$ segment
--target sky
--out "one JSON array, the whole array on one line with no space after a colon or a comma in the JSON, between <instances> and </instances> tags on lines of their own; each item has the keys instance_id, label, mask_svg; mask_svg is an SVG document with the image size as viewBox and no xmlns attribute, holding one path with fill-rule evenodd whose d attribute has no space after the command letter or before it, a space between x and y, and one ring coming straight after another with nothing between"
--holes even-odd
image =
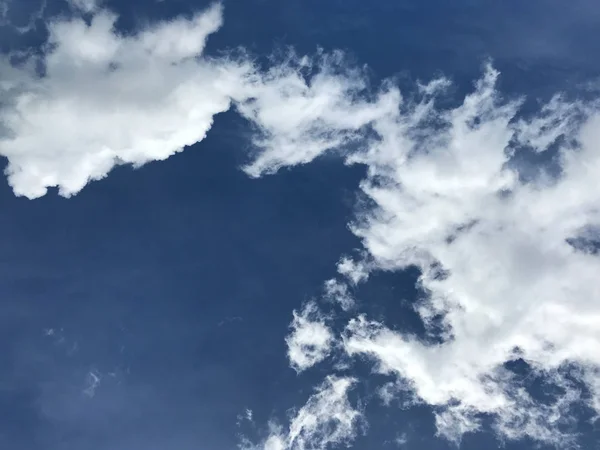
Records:
<instances>
[{"instance_id":1,"label":"sky","mask_svg":"<svg viewBox=\"0 0 600 450\"><path fill-rule=\"evenodd\" d=\"M600 195L596 187L600 169L600 62L600 10L592 0L470 1L414 0L224 0L220 2L177 0L0 0L0 153L5 163L0 192L0 448L14 450L188 450L463 449L502 448L510 450L600 448Z\"/></svg>"}]
</instances>

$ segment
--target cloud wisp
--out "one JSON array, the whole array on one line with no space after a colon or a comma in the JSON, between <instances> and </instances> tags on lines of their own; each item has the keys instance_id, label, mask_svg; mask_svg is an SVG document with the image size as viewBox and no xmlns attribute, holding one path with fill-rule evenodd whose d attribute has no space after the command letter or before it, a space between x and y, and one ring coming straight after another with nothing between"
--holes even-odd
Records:
<instances>
[{"instance_id":1,"label":"cloud wisp","mask_svg":"<svg viewBox=\"0 0 600 450\"><path fill-rule=\"evenodd\" d=\"M333 334L326 324L324 319L315 302L308 302L300 312L293 311L294 318L291 327L291 332L286 339L286 343L288 347L288 356L291 366L299 373L311 367L325 359L330 353L333 340Z\"/></svg>"},{"instance_id":2,"label":"cloud wisp","mask_svg":"<svg viewBox=\"0 0 600 450\"><path fill-rule=\"evenodd\" d=\"M600 115L594 103L571 102L558 95L536 113L522 116L519 100L504 100L495 85L499 74L490 66L461 104L450 109L439 107L437 99L446 95L450 82L443 78L417 87L415 97L405 97L391 80L373 90L365 70L348 65L342 53L319 53L312 58L293 55L263 71L245 57L210 58L202 55L207 37L222 25L222 9L217 5L189 19L174 19L125 36L115 32L116 15L96 7L89 23L78 16L49 23L50 35L41 75L33 57L14 67L6 56L0 62L2 103L0 153L8 159L7 176L15 194L36 199L55 186L64 197L76 194L90 181L104 178L115 165L163 160L204 138L217 114L233 107L255 127L255 153L244 169L252 178L273 173L281 168L309 163L326 152L338 152L347 164L362 164L369 169L359 188L368 201L361 204L350 229L362 240L362 260L340 259L340 279L326 283L326 294L348 311L354 310L349 288L367 281L370 271L398 271L417 266L423 297L415 306L428 331L442 340L434 345L361 316L351 318L339 342L333 343L332 333L311 307L295 314L288 342L290 364L299 372L326 358L334 344L349 356L371 360L377 371L396 376L418 401L434 407L439 434L453 440L480 427L481 416L491 417L500 437L514 439L528 437L548 443L570 438L563 429L572 418L568 408L580 401L600 414L600 297L598 245L600 241L600 196L595 186L600 170ZM331 375L291 421L288 432L271 435L264 448L321 448L353 438L360 414L347 400L347 391L356 380ZM540 400L522 386L509 363L522 359L535 373L544 375L562 394L550 402ZM523 177L516 157L530 153L552 160L560 167L557 173L541 169L532 177Z\"/></svg>"},{"instance_id":3,"label":"cloud wisp","mask_svg":"<svg viewBox=\"0 0 600 450\"><path fill-rule=\"evenodd\" d=\"M348 397L349 392L357 381L352 378L344 377L328 376L321 385L317 387L305 405L296 412L291 419L287 430L273 424L269 435L261 445L255 446L247 442L240 447L247 450L256 450L260 449L269 450L304 450L321 449L350 444L360 430L363 423L362 413L356 406L352 405Z\"/></svg>"}]
</instances>

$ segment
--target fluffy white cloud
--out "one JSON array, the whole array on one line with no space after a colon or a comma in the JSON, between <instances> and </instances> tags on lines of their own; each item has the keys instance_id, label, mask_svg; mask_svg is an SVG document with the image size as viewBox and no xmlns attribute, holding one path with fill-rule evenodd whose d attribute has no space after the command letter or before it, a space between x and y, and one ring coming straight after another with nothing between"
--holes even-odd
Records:
<instances>
[{"instance_id":1,"label":"fluffy white cloud","mask_svg":"<svg viewBox=\"0 0 600 450\"><path fill-rule=\"evenodd\" d=\"M325 323L324 319L315 302L308 302L300 312L294 311L291 327L292 331L286 338L286 343L288 347L288 356L291 366L298 372L305 370L325 359L329 355L333 339L333 334Z\"/></svg>"},{"instance_id":2,"label":"fluffy white cloud","mask_svg":"<svg viewBox=\"0 0 600 450\"><path fill-rule=\"evenodd\" d=\"M300 57L292 53L265 72L257 70L249 56L209 58L202 55L208 36L222 25L222 8L217 4L189 19L179 18L150 26L131 35L120 35L115 29L116 15L85 0L72 0L76 11L92 14L89 22L78 16L54 19L50 22L46 52L39 61L32 55L20 66L12 65L8 54L0 58L0 93L3 103L0 115L3 131L0 141L0 154L8 158L7 176L15 194L33 198L45 195L48 187L58 187L61 195L68 196L78 193L89 181L103 178L116 164L142 165L150 161L162 160L205 138L216 114L227 111L234 102L239 113L252 122L257 132L255 159L244 169L252 176L273 172L280 166L308 162L325 150L343 147L360 138L359 129L396 106L386 96L367 103L355 98L367 88L361 71L348 69L339 74L345 65L342 53L321 54L314 58ZM43 74L36 68L44 66Z\"/></svg>"},{"instance_id":3,"label":"fluffy white cloud","mask_svg":"<svg viewBox=\"0 0 600 450\"><path fill-rule=\"evenodd\" d=\"M396 150L405 156L394 161L382 145L363 159L371 169L371 178L363 183L363 189L378 207L354 227L374 261L385 270L400 270L414 264L422 270L420 285L429 298L417 307L425 323L431 326L433 317L442 317L446 341L440 345L429 345L362 319L351 321L345 343L348 353L369 355L378 362L380 371L397 374L409 382L423 402L445 407L438 417L438 430L451 438L478 427L477 415L485 412L496 416L501 433L514 438L527 435L544 440L558 439L555 416L578 398L560 376L560 369L575 362L585 370L600 367L600 286L595 280L600 269L600 259L590 251L573 244L572 240L598 229L600 198L593 186L600 171L599 117L592 112L578 132L576 116L586 112L582 106L554 99L539 117L512 125L518 104L500 102L494 85L498 73L489 68L474 92L456 109L441 113L430 109L425 119L442 123L444 130L436 133L421 120L413 122L423 139L408 139ZM560 155L562 171L556 180L544 175L527 184L519 181L518 170L509 165L512 153L522 151L517 144L524 143L541 153L563 133L580 143L576 146L563 144ZM521 357L536 370L550 374L566 393L551 407L539 403L514 385L519 383L503 367L506 362ZM383 144L390 135L381 134Z\"/></svg>"},{"instance_id":4,"label":"fluffy white cloud","mask_svg":"<svg viewBox=\"0 0 600 450\"><path fill-rule=\"evenodd\" d=\"M272 427L272 431L264 443L259 446L244 445L243 448L260 450L323 450L338 445L344 445L350 443L361 429L362 419L361 412L351 404L348 398L348 394L356 380L349 378L342 378L330 376L316 390L303 407L295 413L291 420L287 432L277 427Z\"/></svg>"},{"instance_id":5,"label":"fluffy white cloud","mask_svg":"<svg viewBox=\"0 0 600 450\"><path fill-rule=\"evenodd\" d=\"M600 236L600 198L595 187L600 168L600 116L594 103L568 102L559 95L529 117L519 118L520 100L504 101L496 89L497 72L488 66L482 78L460 106L449 110L437 110L435 101L449 86L447 79L420 86L420 101L404 101L395 86L387 85L371 98L363 92L354 72L348 77L328 72L328 83L342 83L334 91L343 97L327 103L327 113L317 110L314 115L293 116L294 130L278 132L282 125L273 126L257 165L266 173L285 165L305 163L340 142L349 163L366 164L369 173L360 188L374 206L360 209L351 228L362 240L366 252L363 260L342 259L337 269L352 285L365 281L372 270L402 270L415 265L423 272L418 283L427 297L415 307L431 334L441 335L445 342L436 346L360 317L350 322L343 339L347 353L372 358L381 372L395 374L412 389L418 400L435 407L438 433L454 440L479 428L482 414L492 416L499 435L512 440L526 436L540 441L561 442L571 438L561 430L573 419L568 410L574 402L585 401L598 412L598 388L594 380L600 366L600 284L596 282L600 268L597 247ZM520 358L562 393L549 403L538 400L524 388L519 377L506 368L506 363ZM558 146L558 175L542 167L534 177L522 177L516 156L525 152L546 153L547 161ZM314 151L303 152L272 144L282 135L286 143L306 141ZM347 122L329 119L343 114L343 110L369 112ZM593 395L588 401L582 398L570 376L585 384ZM282 122L287 114L283 101L278 110ZM330 290L344 293L343 285L334 284ZM573 365L579 371L567 373Z\"/></svg>"},{"instance_id":6,"label":"fluffy white cloud","mask_svg":"<svg viewBox=\"0 0 600 450\"><path fill-rule=\"evenodd\" d=\"M498 74L489 67L472 93L456 109L438 110L436 100L450 84L446 79L418 86L419 101L405 100L391 81L373 91L363 70L350 68L341 53L304 58L292 54L262 73L247 58L206 58L202 54L207 37L222 25L221 7L215 6L194 17L158 24L124 37L114 31L115 15L96 8L90 23L76 17L50 23L49 52L43 57L44 75L38 74L33 58L16 68L4 57L0 62L1 124L0 154L8 158L7 175L16 194L34 198L45 194L48 187L57 186L63 196L77 193L88 181L103 178L117 163L138 165L165 158L203 139L216 115L232 105L256 127L254 159L244 168L251 177L274 172L281 167L307 163L329 150L343 154L348 164L361 163L369 168L360 188L369 201L360 208L351 229L364 243L362 260L341 259L337 271L352 285L365 281L372 270L401 270L416 265L421 271L420 286L427 297L415 307L432 334L442 334L444 343L433 345L360 317L350 321L342 341L347 354L371 358L381 372L396 374L413 392L416 399L435 407L439 432L453 439L478 427L481 413L494 417L498 433L511 439L526 435L545 442L564 438L556 425L569 418L568 407L580 398L570 378L585 384L591 393L588 404L600 414L600 297L598 243L600 236L600 196L596 188L600 167L600 116L593 104L570 103L558 95L532 117L517 118L519 102L503 101L494 87ZM288 434L272 436L268 448L310 448L308 438L317 436L322 446L350 437L356 411L347 408L348 379L330 379L293 421ZM331 347L331 331L307 310L296 314L288 342L291 365L300 371L323 359ZM504 365L520 357L564 393L552 403L536 401ZM553 146L559 146L559 174L541 172L523 182L515 155L531 150L550 159ZM333 438L327 438L313 411L323 411L334 414ZM337 283L328 294L340 297L349 291ZM566 377L569 367L578 369Z\"/></svg>"},{"instance_id":7,"label":"fluffy white cloud","mask_svg":"<svg viewBox=\"0 0 600 450\"><path fill-rule=\"evenodd\" d=\"M55 20L49 24L48 52L42 60L46 74L39 76L32 56L23 66L13 67L5 56L0 62L1 77L0 90L5 107L0 110L0 120L7 131L0 141L0 154L8 158L7 177L16 194L32 198L44 195L48 187L58 186L62 195L69 196L81 190L88 181L102 178L117 164L141 165L149 161L163 159L202 139L211 126L214 115L229 108L232 95L236 95L242 77L250 70L248 64L221 59L217 62L201 57L207 37L221 26L222 15L220 6L215 6L189 19L178 19L152 26L134 35L122 36L113 29L117 16L107 11L98 11L88 24L80 17Z\"/></svg>"}]
</instances>

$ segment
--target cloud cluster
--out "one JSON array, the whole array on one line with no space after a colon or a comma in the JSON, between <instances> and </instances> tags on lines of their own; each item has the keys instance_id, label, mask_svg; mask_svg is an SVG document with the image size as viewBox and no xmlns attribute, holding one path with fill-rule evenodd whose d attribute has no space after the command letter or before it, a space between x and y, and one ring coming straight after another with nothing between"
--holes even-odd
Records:
<instances>
[{"instance_id":1,"label":"cloud cluster","mask_svg":"<svg viewBox=\"0 0 600 450\"><path fill-rule=\"evenodd\" d=\"M16 195L36 198L45 195L49 187L57 187L62 196L77 194L88 182L104 178L115 165L128 164L138 167L150 161L163 160L202 140L212 125L214 116L229 109L234 103L238 112L252 123L256 130L255 146L261 149L244 170L253 176L274 172L279 166L308 162L325 150L341 148L359 138L358 129L364 124L378 117L394 105L383 100L355 105L354 97L366 89L361 70L343 70L344 58L341 53L321 54L314 58L299 57L292 52L268 71L260 71L249 56L210 58L202 55L207 38L222 26L222 7L217 4L191 18L180 18L152 25L133 34L122 35L114 28L118 16L88 1L72 0L75 16L52 19L48 24L49 36L42 58L31 55L15 66L8 55L0 56L0 96L3 106L0 110L0 154L8 159L8 180ZM76 13L88 13L89 21Z\"/></svg>"},{"instance_id":2,"label":"cloud cluster","mask_svg":"<svg viewBox=\"0 0 600 450\"><path fill-rule=\"evenodd\" d=\"M249 173L269 173L285 165L306 163L332 148L344 151L347 163L366 164L369 174L360 187L373 206L360 209L351 229L364 242L364 260L342 259L337 269L350 285L365 281L372 270L403 270L415 265L422 271L419 283L425 298L415 307L430 333L445 341L440 345L432 345L361 317L350 322L342 341L348 355L371 358L380 372L396 375L412 389L418 400L435 407L438 432L453 441L479 428L482 415L493 417L499 435L512 439L527 437L546 442L559 442L572 437L563 431L572 419L569 408L582 400L598 412L598 391L593 376L600 366L600 286L595 280L600 267L597 251L600 238L600 197L594 187L600 168L600 116L594 103L569 102L558 94L536 113L526 117L519 116L520 99L504 101L495 86L499 74L488 66L472 92L456 109L437 109L435 100L444 94L451 83L443 78L419 87L419 100L405 101L396 87L387 83L375 95L368 95L354 70L349 76L327 69L310 79L309 86L321 86L323 76L345 100L330 101L325 95L326 114L316 106L312 114L295 114L304 109L290 106L290 130L282 126L287 116L286 102L277 102L278 118L248 116L259 124L267 124L264 140L255 143L263 149ZM515 360L524 360L532 371L543 374L560 393L549 405L535 398L506 365ZM544 154L547 166L541 165L534 177L525 177L517 162L519 155ZM326 283L326 296L344 299L349 287L334 280ZM291 93L303 97L300 103L314 100L314 94L304 88ZM578 385L567 380L574 377L592 393L581 398ZM577 374L565 372L573 363L579 369ZM297 142L305 142L308 152L295 147ZM352 120L335 120L347 111ZM561 169L555 174L551 169L551 161Z\"/></svg>"},{"instance_id":3,"label":"cloud cluster","mask_svg":"<svg viewBox=\"0 0 600 450\"><path fill-rule=\"evenodd\" d=\"M95 8L89 23L78 17L51 21L48 50L42 59L43 75L33 57L14 67L7 57L0 60L2 101L0 153L8 159L7 175L15 193L35 199L55 185L65 197L79 192L89 181L103 178L116 164L138 165L166 158L203 139L217 114L232 107L253 125L255 152L245 170L252 177L275 172L281 167L306 164L326 152L338 152L348 164L365 164L368 174L359 187L365 197L350 228L362 240L361 259L341 258L338 268L340 279L326 283L326 294L351 311L350 287L366 281L373 270L399 271L416 266L421 270L419 285L424 297L415 306L429 333L443 342L436 345L360 316L350 320L339 344L348 355L372 360L377 371L397 376L398 383L411 390L415 400L434 407L439 433L457 441L463 433L478 429L482 414L492 418L499 435L513 439L524 437L556 442L566 438L562 431L572 404L581 401L600 414L600 296L598 247L600 240L600 197L595 184L600 171L600 115L594 103L570 102L558 95L536 113L519 116L520 100L503 100L495 85L499 74L489 66L473 90L459 106L449 109L436 106L451 84L446 78L417 86L415 97L405 97L391 81L374 90L364 70L350 66L341 52L301 58L291 53L265 71L255 67L250 58L209 58L202 55L207 37L222 25L222 8L215 6L189 19L174 19L125 36L115 32L115 14ZM346 398L352 379L330 377L292 420L288 433L271 435L264 448L320 448L352 439L359 415ZM312 303L295 316L288 342L290 364L300 372L329 355L333 337ZM549 402L538 400L507 364L520 359L562 393ZM560 169L547 171L543 164L533 176L524 176L519 157L534 154Z\"/></svg>"},{"instance_id":4,"label":"cloud cluster","mask_svg":"<svg viewBox=\"0 0 600 450\"><path fill-rule=\"evenodd\" d=\"M481 80L460 106L449 110L437 110L435 100L450 84L443 79L421 87L421 101L399 104L367 124L359 150L348 154L347 162L368 165L368 175L360 187L373 206L360 210L351 228L364 244L365 261L340 264L339 271L353 284L367 279L366 270L402 270L415 265L421 270L420 288L425 298L415 306L429 332L444 340L436 346L362 317L351 320L342 339L346 353L372 359L380 372L396 375L413 390L418 400L435 407L438 432L452 440L479 428L482 415L492 416L499 435L513 439L525 437L554 442L569 438L560 430L572 418L568 412L573 403L582 399L575 384L568 381L573 376L593 394L586 402L598 412L597 383L590 382L600 366L600 285L595 281L600 268L597 252L600 235L600 198L594 186L600 171L600 118L592 104L569 103L558 95L532 117L518 118L520 101L503 101L496 89L497 72L488 66ZM550 405L535 399L505 365L520 358L535 372L544 374L561 393ZM546 160L556 159L561 169L557 175L542 167L536 177L523 182L515 156L526 152L547 154ZM574 363L579 373L564 373ZM390 88L383 95L399 98Z\"/></svg>"},{"instance_id":5,"label":"cloud cluster","mask_svg":"<svg viewBox=\"0 0 600 450\"><path fill-rule=\"evenodd\" d=\"M600 171L599 116L581 105L563 102L558 96L534 119L515 121L518 103L501 102L494 86L498 74L489 67L473 93L455 110L440 112L430 109L425 117L443 127L437 133L420 119L416 126L422 138L408 138L398 151L406 156L393 161L381 147L364 158L372 173L361 187L377 206L352 227L380 269L400 270L415 264L421 271L420 286L427 298L416 308L431 332L438 332L434 318L442 318L444 344L429 345L361 318L350 322L344 344L350 354L372 357L382 372L394 373L409 383L422 401L442 408L437 422L440 433L455 439L464 432L478 428L478 414L492 414L503 435L515 438L528 436L543 440L559 440L557 420L570 418L562 413L556 421L549 420L579 398L561 374L562 369L574 362L585 372L600 367L600 285L593 280L600 269L600 261L592 248L597 245L600 220L600 197L592 186ZM534 370L546 373L564 393L551 407L536 401L527 392L515 388L519 383L504 365L517 358L526 361ZM561 172L556 178L546 173L524 184L510 161L515 152L530 150L544 152L557 142ZM577 117L588 115L579 129ZM576 243L587 237L587 247Z\"/></svg>"}]
</instances>

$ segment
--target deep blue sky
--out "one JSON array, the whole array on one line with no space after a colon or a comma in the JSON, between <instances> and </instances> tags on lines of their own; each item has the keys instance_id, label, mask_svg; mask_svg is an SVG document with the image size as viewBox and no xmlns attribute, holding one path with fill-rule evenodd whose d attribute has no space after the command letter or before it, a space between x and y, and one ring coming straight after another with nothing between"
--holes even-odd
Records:
<instances>
[{"instance_id":1,"label":"deep blue sky","mask_svg":"<svg viewBox=\"0 0 600 450\"><path fill-rule=\"evenodd\" d=\"M261 435L247 423L238 428L237 416L251 407L258 428L274 417L285 418L286 409L301 404L327 367L299 376L287 365L284 338L294 309L320 293L323 281L334 275L337 258L359 245L348 229L362 168L348 168L329 158L253 181L238 168L247 159L246 124L230 113L218 117L206 140L163 162L152 163L140 169L119 168L102 181L92 183L74 198L64 199L53 193L34 201L15 197L5 180L0 185L0 448L14 450L179 450L236 448L239 432ZM473 1L355 0L226 0L224 28L209 39L209 53L242 45L258 56L289 44L306 53L318 47L347 49L358 62L368 64L375 79L398 75L401 80L428 79L443 73L457 80L459 89L466 89L489 57L503 73L502 90L509 93L543 97L558 90L578 92L578 86L599 76L600 8L591 0ZM387 441L404 432L412 439L408 448L444 449L452 445L434 437L435 427L427 407L391 411L372 404L369 408L370 433L356 442L356 449L393 448ZM407 303L414 299L414 274L382 274L375 277L356 294L367 312L420 333L420 324L409 316ZM131 31L144 22L195 11L209 2L130 0L105 2L122 16L118 26ZM44 37L43 20L36 29L22 36L5 24L0 35L4 51L38 44ZM13 24L27 23L40 2L13 0L8 17ZM493 448L500 445L491 434L466 436L461 449ZM103 375L93 397L82 392L91 384L90 372ZM45 18L66 10L58 0L48 0ZM507 443L509 449L533 448L530 442ZM585 428L587 449L599 434ZM362 385L355 394L367 398L374 393Z\"/></svg>"}]
</instances>

